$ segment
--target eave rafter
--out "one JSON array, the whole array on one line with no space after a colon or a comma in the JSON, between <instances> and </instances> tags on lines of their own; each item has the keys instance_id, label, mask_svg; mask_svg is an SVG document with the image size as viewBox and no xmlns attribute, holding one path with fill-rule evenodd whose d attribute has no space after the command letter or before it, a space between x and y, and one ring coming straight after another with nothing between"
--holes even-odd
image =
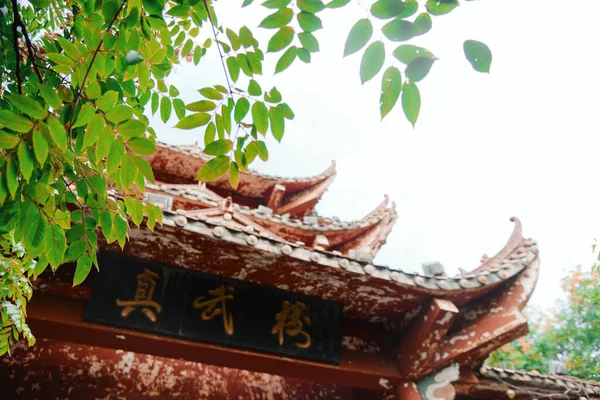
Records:
<instances>
[{"instance_id":1,"label":"eave rafter","mask_svg":"<svg viewBox=\"0 0 600 400\"><path fill-rule=\"evenodd\" d=\"M434 370L450 362L458 362L462 365L469 366L475 366L492 351L528 333L528 325L526 319L521 312L529 299L536 285L539 268L539 258L536 251L535 257L515 279L507 282L496 290L492 296L487 300L470 303L461 308L460 313L453 328L453 333L445 338L440 344L433 361L430 365L430 370ZM517 259L529 253L523 249L529 246L528 242L522 236L521 222L516 218L511 218L515 223L515 229L504 249L493 258L484 261L484 268L492 268L504 262ZM477 269L480 273L485 270L481 268Z\"/></svg>"}]
</instances>

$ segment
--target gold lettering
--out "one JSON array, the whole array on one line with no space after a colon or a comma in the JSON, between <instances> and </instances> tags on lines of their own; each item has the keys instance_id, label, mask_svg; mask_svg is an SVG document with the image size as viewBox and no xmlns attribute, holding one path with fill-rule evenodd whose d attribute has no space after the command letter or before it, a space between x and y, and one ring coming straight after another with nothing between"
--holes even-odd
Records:
<instances>
[{"instance_id":1,"label":"gold lettering","mask_svg":"<svg viewBox=\"0 0 600 400\"><path fill-rule=\"evenodd\" d=\"M223 315L223 324L225 331L228 335L232 335L234 332L234 327L232 314L227 312L227 302L234 300L234 295L235 290L233 287L221 285L218 289L209 290L209 294L215 297L215 298L203 301L204 297L202 296L194 300L193 305L194 309L200 309L205 308L201 314L201 318L204 320L210 320L219 315Z\"/></svg>"},{"instance_id":2,"label":"gold lettering","mask_svg":"<svg viewBox=\"0 0 600 400\"><path fill-rule=\"evenodd\" d=\"M305 337L304 342L299 343L295 343L296 346L303 349L310 347L311 343L311 338L309 334L303 330L305 322L308 327L312 325L310 318L302 315L306 309L306 305L301 302L296 302L293 304L285 300L282 304L282 310L275 315L276 323L272 330L271 334L278 334L279 345L282 345L284 341L284 335L294 337L301 335Z\"/></svg>"},{"instance_id":3,"label":"gold lettering","mask_svg":"<svg viewBox=\"0 0 600 400\"><path fill-rule=\"evenodd\" d=\"M142 307L141 311L150 321L155 322L157 321L157 314L161 313L163 307L152 299L156 286L156 281L159 277L157 274L146 268L145 271L137 276L137 288L134 296L134 300L130 300L126 301L118 299L116 300L116 304L121 307L124 307L121 313L122 317L126 318L138 307Z\"/></svg>"}]
</instances>

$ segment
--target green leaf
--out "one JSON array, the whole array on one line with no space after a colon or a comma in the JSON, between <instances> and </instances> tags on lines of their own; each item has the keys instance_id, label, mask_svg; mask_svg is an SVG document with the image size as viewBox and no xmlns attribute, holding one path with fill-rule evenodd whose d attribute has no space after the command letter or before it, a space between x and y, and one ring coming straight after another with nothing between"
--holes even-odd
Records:
<instances>
[{"instance_id":1,"label":"green leaf","mask_svg":"<svg viewBox=\"0 0 600 400\"><path fill-rule=\"evenodd\" d=\"M68 68L72 68L76 65L75 64L71 59L64 55L55 53L50 53L46 54L46 56L49 60L53 62L57 65L59 66L63 66Z\"/></svg>"},{"instance_id":2,"label":"green leaf","mask_svg":"<svg viewBox=\"0 0 600 400\"><path fill-rule=\"evenodd\" d=\"M141 202L130 197L125 197L124 199L127 210L128 215L130 216L132 221L135 225L139 227L143 219L143 206Z\"/></svg>"},{"instance_id":3,"label":"green leaf","mask_svg":"<svg viewBox=\"0 0 600 400\"><path fill-rule=\"evenodd\" d=\"M383 42L377 41L369 45L365 51L362 58L360 68L360 75L361 83L363 84L371 79L379 73L385 61L385 50Z\"/></svg>"},{"instance_id":4,"label":"green leaf","mask_svg":"<svg viewBox=\"0 0 600 400\"><path fill-rule=\"evenodd\" d=\"M237 55L236 60L240 68L244 73L246 76L251 77L253 76L253 72L251 66L250 68L249 60L245 54L241 53Z\"/></svg>"},{"instance_id":5,"label":"green leaf","mask_svg":"<svg viewBox=\"0 0 600 400\"><path fill-rule=\"evenodd\" d=\"M297 3L298 8L302 11L315 14L321 11L325 8L325 6L321 0L298 0Z\"/></svg>"},{"instance_id":6,"label":"green leaf","mask_svg":"<svg viewBox=\"0 0 600 400\"><path fill-rule=\"evenodd\" d=\"M413 23L398 18L389 22L383 26L382 31L385 36L390 40L395 41L404 41L408 40L417 35L419 31L415 27Z\"/></svg>"},{"instance_id":7,"label":"green leaf","mask_svg":"<svg viewBox=\"0 0 600 400\"><path fill-rule=\"evenodd\" d=\"M418 82L425 78L429 72L435 60L434 58L424 57L418 57L411 61L408 65L405 71L406 76L410 82Z\"/></svg>"},{"instance_id":8,"label":"green leaf","mask_svg":"<svg viewBox=\"0 0 600 400\"><path fill-rule=\"evenodd\" d=\"M414 31L414 36L422 35L430 31L432 27L432 21L431 16L427 13L422 13L413 21Z\"/></svg>"},{"instance_id":9,"label":"green leaf","mask_svg":"<svg viewBox=\"0 0 600 400\"><path fill-rule=\"evenodd\" d=\"M489 74L492 60L492 54L488 46L481 42L473 40L466 40L463 45L465 55L467 59L471 64L474 69L479 72L488 72Z\"/></svg>"},{"instance_id":10,"label":"green leaf","mask_svg":"<svg viewBox=\"0 0 600 400\"><path fill-rule=\"evenodd\" d=\"M92 260L88 254L82 254L77 260L76 268L73 280L73 286L79 285L85 280L89 273L91 268Z\"/></svg>"},{"instance_id":11,"label":"green leaf","mask_svg":"<svg viewBox=\"0 0 600 400\"><path fill-rule=\"evenodd\" d=\"M105 117L111 122L117 124L121 122L132 118L133 114L132 108L123 104L119 104L110 110L106 112Z\"/></svg>"},{"instance_id":12,"label":"green leaf","mask_svg":"<svg viewBox=\"0 0 600 400\"><path fill-rule=\"evenodd\" d=\"M283 113L275 107L271 107L269 110L269 118L271 129L272 134L275 139L280 143L284 135L285 125L285 121Z\"/></svg>"},{"instance_id":13,"label":"green leaf","mask_svg":"<svg viewBox=\"0 0 600 400\"><path fill-rule=\"evenodd\" d=\"M262 90L259 84L255 80L251 79L249 83L248 89L248 93L253 96L259 96L262 94Z\"/></svg>"},{"instance_id":14,"label":"green leaf","mask_svg":"<svg viewBox=\"0 0 600 400\"><path fill-rule=\"evenodd\" d=\"M35 127L37 128L33 130L32 139L34 151L35 156L41 166L43 166L47 158L48 154L48 143L45 136L43 131L39 127Z\"/></svg>"},{"instance_id":15,"label":"green leaf","mask_svg":"<svg viewBox=\"0 0 600 400\"><path fill-rule=\"evenodd\" d=\"M22 133L27 133L32 129L34 125L32 121L27 118L8 110L0 110L0 125L8 128L14 131Z\"/></svg>"},{"instance_id":16,"label":"green leaf","mask_svg":"<svg viewBox=\"0 0 600 400\"><path fill-rule=\"evenodd\" d=\"M87 148L98 141L100 132L104 129L105 123L104 118L98 114L94 114L87 125L85 134L83 137L83 148Z\"/></svg>"},{"instance_id":17,"label":"green leaf","mask_svg":"<svg viewBox=\"0 0 600 400\"><path fill-rule=\"evenodd\" d=\"M18 94L13 94L7 97L8 99L17 109L33 118L38 119L44 119L48 115L47 110L42 107L39 103L31 98Z\"/></svg>"},{"instance_id":18,"label":"green leaf","mask_svg":"<svg viewBox=\"0 0 600 400\"><path fill-rule=\"evenodd\" d=\"M370 10L372 15L377 18L382 19L387 19L397 17L405 13L407 8L412 7L408 5L415 3L406 2L398 0L378 0L372 5Z\"/></svg>"},{"instance_id":19,"label":"green leaf","mask_svg":"<svg viewBox=\"0 0 600 400\"><path fill-rule=\"evenodd\" d=\"M413 83L405 83L402 89L402 107L405 114L407 118L411 123L414 127L418 118L419 113L420 109L421 103L420 93L418 87Z\"/></svg>"},{"instance_id":20,"label":"green leaf","mask_svg":"<svg viewBox=\"0 0 600 400\"><path fill-rule=\"evenodd\" d=\"M355 53L360 50L365 46L372 36L373 32L373 27L371 21L366 18L358 21L351 29L345 44L344 53L344 57Z\"/></svg>"},{"instance_id":21,"label":"green leaf","mask_svg":"<svg viewBox=\"0 0 600 400\"><path fill-rule=\"evenodd\" d=\"M286 119L293 120L295 116L292 110L286 103L282 103L282 104L277 105L277 107L282 113Z\"/></svg>"},{"instance_id":22,"label":"green leaf","mask_svg":"<svg viewBox=\"0 0 600 400\"><path fill-rule=\"evenodd\" d=\"M56 110L62 107L62 101L55 90L49 85L40 85L39 90L40 90L40 94L44 99L49 106Z\"/></svg>"},{"instance_id":23,"label":"green leaf","mask_svg":"<svg viewBox=\"0 0 600 400\"><path fill-rule=\"evenodd\" d=\"M238 36L235 32L228 28L227 30L226 28L226 35L230 42L234 51L236 51L240 48L241 44L240 40Z\"/></svg>"},{"instance_id":24,"label":"green leaf","mask_svg":"<svg viewBox=\"0 0 600 400\"><path fill-rule=\"evenodd\" d=\"M340 8L346 5L351 1L349 0L333 0L327 4L326 3L326 7L331 9Z\"/></svg>"},{"instance_id":25,"label":"green leaf","mask_svg":"<svg viewBox=\"0 0 600 400\"><path fill-rule=\"evenodd\" d=\"M126 189L132 186L138 174L137 168L135 164L134 158L130 153L125 153L124 157L123 157L121 165L120 174L122 186Z\"/></svg>"},{"instance_id":26,"label":"green leaf","mask_svg":"<svg viewBox=\"0 0 600 400\"><path fill-rule=\"evenodd\" d=\"M66 243L65 234L63 229L57 225L51 225L46 231L44 242L44 247L47 260L54 269L58 268L62 261L66 248Z\"/></svg>"},{"instance_id":27,"label":"green leaf","mask_svg":"<svg viewBox=\"0 0 600 400\"><path fill-rule=\"evenodd\" d=\"M50 136L58 148L64 151L67 147L67 134L63 126L54 116L50 116L47 120L50 132Z\"/></svg>"},{"instance_id":28,"label":"green leaf","mask_svg":"<svg viewBox=\"0 0 600 400\"><path fill-rule=\"evenodd\" d=\"M255 127L258 132L264 135L267 133L269 120L268 119L268 110L265 104L261 102L255 102L252 106L251 111L253 122Z\"/></svg>"},{"instance_id":29,"label":"green leaf","mask_svg":"<svg viewBox=\"0 0 600 400\"><path fill-rule=\"evenodd\" d=\"M15 147L20 143L21 139L19 135L7 132L0 130L0 148L5 149L11 149Z\"/></svg>"},{"instance_id":30,"label":"green leaf","mask_svg":"<svg viewBox=\"0 0 600 400\"><path fill-rule=\"evenodd\" d=\"M240 97L242 98L239 98L235 106L234 114L234 118L235 122L239 124L247 114L250 108L250 104L248 100L244 97Z\"/></svg>"},{"instance_id":31,"label":"green leaf","mask_svg":"<svg viewBox=\"0 0 600 400\"><path fill-rule=\"evenodd\" d=\"M317 52L319 52L319 44L316 38L312 33L308 32L303 32L298 34L298 37L301 43L303 48L312 53Z\"/></svg>"},{"instance_id":32,"label":"green leaf","mask_svg":"<svg viewBox=\"0 0 600 400\"><path fill-rule=\"evenodd\" d=\"M110 90L103 94L96 102L96 104L100 110L106 112L113 108L115 105L118 99L118 92L114 91L115 90Z\"/></svg>"},{"instance_id":33,"label":"green leaf","mask_svg":"<svg viewBox=\"0 0 600 400\"><path fill-rule=\"evenodd\" d=\"M163 123L166 123L170 118L172 110L172 105L171 100L168 96L164 96L161 98L160 105L160 116Z\"/></svg>"},{"instance_id":34,"label":"green leaf","mask_svg":"<svg viewBox=\"0 0 600 400\"><path fill-rule=\"evenodd\" d=\"M123 248L125 243L125 239L127 236L128 230L129 228L128 221L120 216L119 214L115 214L113 221L113 225L117 233L117 236L120 247Z\"/></svg>"},{"instance_id":35,"label":"green leaf","mask_svg":"<svg viewBox=\"0 0 600 400\"><path fill-rule=\"evenodd\" d=\"M107 166L107 172L110 174L117 170L123 158L125 150L123 142L119 140L115 140L112 144L109 151L106 164Z\"/></svg>"},{"instance_id":36,"label":"green leaf","mask_svg":"<svg viewBox=\"0 0 600 400\"><path fill-rule=\"evenodd\" d=\"M245 26L241 27L239 32L239 36L241 43L244 48L248 48L252 46L253 44L253 36L251 31Z\"/></svg>"},{"instance_id":37,"label":"green leaf","mask_svg":"<svg viewBox=\"0 0 600 400\"><path fill-rule=\"evenodd\" d=\"M276 52L280 51L285 48L293 41L294 35L294 29L288 26L282 28L278 30L278 32L273 35L269 41L268 46L268 52Z\"/></svg>"},{"instance_id":38,"label":"green leaf","mask_svg":"<svg viewBox=\"0 0 600 400\"><path fill-rule=\"evenodd\" d=\"M215 109L216 107L215 103L211 101L207 100L202 100L186 105L185 108L190 111L197 111L195 112L204 111L210 111Z\"/></svg>"},{"instance_id":39,"label":"green leaf","mask_svg":"<svg viewBox=\"0 0 600 400\"><path fill-rule=\"evenodd\" d=\"M211 118L210 114L203 112L197 112L199 113L192 114L180 120L175 126L176 128L183 129L187 130L192 129L205 125L209 122Z\"/></svg>"},{"instance_id":40,"label":"green leaf","mask_svg":"<svg viewBox=\"0 0 600 400\"><path fill-rule=\"evenodd\" d=\"M135 164L137 168L148 181L155 184L155 180L154 175L152 169L149 164L144 158L138 157L134 157L133 159Z\"/></svg>"},{"instance_id":41,"label":"green leaf","mask_svg":"<svg viewBox=\"0 0 600 400\"><path fill-rule=\"evenodd\" d=\"M182 99L179 98L175 98L172 102L173 108L178 119L182 119L186 114L185 104Z\"/></svg>"},{"instance_id":42,"label":"green leaf","mask_svg":"<svg viewBox=\"0 0 600 400\"><path fill-rule=\"evenodd\" d=\"M239 179L239 168L236 162L231 162L229 166L229 181L231 185L234 189L238 189Z\"/></svg>"},{"instance_id":43,"label":"green leaf","mask_svg":"<svg viewBox=\"0 0 600 400\"><path fill-rule=\"evenodd\" d=\"M135 154L145 156L154 154L155 150L156 150L155 145L153 142L145 138L134 137L127 142L127 145Z\"/></svg>"},{"instance_id":44,"label":"green leaf","mask_svg":"<svg viewBox=\"0 0 600 400\"><path fill-rule=\"evenodd\" d=\"M18 188L19 184L17 169L14 158L10 158L7 160L6 175L6 181L9 193L14 198Z\"/></svg>"},{"instance_id":45,"label":"green leaf","mask_svg":"<svg viewBox=\"0 0 600 400\"><path fill-rule=\"evenodd\" d=\"M282 101L282 97L280 92L278 91L276 87L274 87L267 93L265 93L265 101L272 103L278 103Z\"/></svg>"},{"instance_id":46,"label":"green leaf","mask_svg":"<svg viewBox=\"0 0 600 400\"><path fill-rule=\"evenodd\" d=\"M227 58L226 63L231 79L235 82L238 80L240 71L240 67L237 61L236 57L231 56Z\"/></svg>"},{"instance_id":47,"label":"green leaf","mask_svg":"<svg viewBox=\"0 0 600 400\"><path fill-rule=\"evenodd\" d=\"M199 171L197 176L197 180L206 182L215 180L225 175L229 169L230 159L226 155L222 155L214 158L207 162Z\"/></svg>"},{"instance_id":48,"label":"green leaf","mask_svg":"<svg viewBox=\"0 0 600 400\"><path fill-rule=\"evenodd\" d=\"M217 90L213 88L207 87L208 88L203 88L199 90L199 93L205 97L209 99L216 100L220 100L223 98L223 94Z\"/></svg>"},{"instance_id":49,"label":"green leaf","mask_svg":"<svg viewBox=\"0 0 600 400\"><path fill-rule=\"evenodd\" d=\"M437 58L431 53L431 52L424 48L418 46L407 44L398 46L394 51L393 54L394 57L405 64L408 64L415 59L419 57L425 57L433 59Z\"/></svg>"},{"instance_id":50,"label":"green leaf","mask_svg":"<svg viewBox=\"0 0 600 400\"><path fill-rule=\"evenodd\" d=\"M450 12L459 5L458 0L428 0L426 3L426 7L429 13L437 16L446 14Z\"/></svg>"},{"instance_id":51,"label":"green leaf","mask_svg":"<svg viewBox=\"0 0 600 400\"><path fill-rule=\"evenodd\" d=\"M395 67L391 66L383 73L380 101L380 109L381 119L383 119L394 107L400 95L402 84L401 72Z\"/></svg>"},{"instance_id":52,"label":"green leaf","mask_svg":"<svg viewBox=\"0 0 600 400\"><path fill-rule=\"evenodd\" d=\"M315 15L311 13L302 11L297 15L297 19L299 24L303 31L308 32L312 32L323 28L322 22L320 18Z\"/></svg>"},{"instance_id":53,"label":"green leaf","mask_svg":"<svg viewBox=\"0 0 600 400\"><path fill-rule=\"evenodd\" d=\"M205 130L204 141L204 145L206 146L212 142L214 141L216 133L216 126L214 122L210 122L207 126Z\"/></svg>"},{"instance_id":54,"label":"green leaf","mask_svg":"<svg viewBox=\"0 0 600 400\"><path fill-rule=\"evenodd\" d=\"M22 141L19 145L17 149L18 158L21 172L27 183L31 177L33 171L34 165L34 157L33 153L26 142Z\"/></svg>"},{"instance_id":55,"label":"green leaf","mask_svg":"<svg viewBox=\"0 0 600 400\"><path fill-rule=\"evenodd\" d=\"M100 224L100 226L105 237L110 237L112 233L113 227L112 217L109 211L104 210L100 214L99 220Z\"/></svg>"},{"instance_id":56,"label":"green leaf","mask_svg":"<svg viewBox=\"0 0 600 400\"><path fill-rule=\"evenodd\" d=\"M258 155L260 157L262 161L267 161L268 159L268 150L264 141L258 141L256 142Z\"/></svg>"},{"instance_id":57,"label":"green leaf","mask_svg":"<svg viewBox=\"0 0 600 400\"><path fill-rule=\"evenodd\" d=\"M292 0L268 0L263 3L262 4L263 7L271 9L278 9L286 7L291 1Z\"/></svg>"},{"instance_id":58,"label":"green leaf","mask_svg":"<svg viewBox=\"0 0 600 400\"><path fill-rule=\"evenodd\" d=\"M295 59L298 53L298 49L294 46L292 46L287 50L286 50L282 56L281 56L276 65L275 72L276 73L282 72L284 70L289 67Z\"/></svg>"},{"instance_id":59,"label":"green leaf","mask_svg":"<svg viewBox=\"0 0 600 400\"><path fill-rule=\"evenodd\" d=\"M127 138L129 138L141 136L145 133L146 129L146 125L140 120L131 119L121 123L116 126L116 129L119 134Z\"/></svg>"},{"instance_id":60,"label":"green leaf","mask_svg":"<svg viewBox=\"0 0 600 400\"><path fill-rule=\"evenodd\" d=\"M266 17L260 24L259 27L263 28L272 29L282 28L286 26L292 19L294 14L292 9L288 8L283 8Z\"/></svg>"},{"instance_id":61,"label":"green leaf","mask_svg":"<svg viewBox=\"0 0 600 400\"><path fill-rule=\"evenodd\" d=\"M71 128L75 128L85 126L90 120L95 113L95 109L92 105L91 103L85 103L81 108L78 115L77 119Z\"/></svg>"},{"instance_id":62,"label":"green leaf","mask_svg":"<svg viewBox=\"0 0 600 400\"><path fill-rule=\"evenodd\" d=\"M227 154L231 150L233 146L233 141L225 139L219 139L221 140L214 141L207 146L205 148L204 152L209 155L218 156Z\"/></svg>"}]
</instances>

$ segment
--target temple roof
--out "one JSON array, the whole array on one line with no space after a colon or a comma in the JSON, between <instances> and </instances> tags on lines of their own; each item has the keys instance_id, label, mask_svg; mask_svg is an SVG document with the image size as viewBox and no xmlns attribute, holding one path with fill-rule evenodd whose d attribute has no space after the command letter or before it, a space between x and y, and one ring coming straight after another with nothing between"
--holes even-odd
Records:
<instances>
[{"instance_id":1,"label":"temple roof","mask_svg":"<svg viewBox=\"0 0 600 400\"><path fill-rule=\"evenodd\" d=\"M251 169L247 171L240 171L238 190L232 189L227 176L218 179L207 183L209 188L224 196L231 196L236 203L256 208L260 205L267 206L282 214L289 213L293 215L307 215L314 207L320 198L334 179L336 174L335 161L322 173L316 176L301 178L289 178L264 174ZM158 181L169 183L193 183L197 182L196 176L200 168L212 158L204 153L200 147L195 145L172 145L164 143L157 143L157 151L148 160Z\"/></svg>"},{"instance_id":2,"label":"temple roof","mask_svg":"<svg viewBox=\"0 0 600 400\"><path fill-rule=\"evenodd\" d=\"M263 232L270 231L270 237L276 237L292 243L307 245L308 247L340 252L347 255L352 253L365 259L372 259L385 241L397 218L395 205L388 207L389 200L387 196L374 210L360 220L345 222L337 218L322 217L313 215L296 218L288 214L281 215L264 206L254 208L234 203L222 197L202 184L148 184L146 190L150 200L164 205L165 211L174 211L179 214L201 217L199 210L221 207L223 203L228 202L228 213L232 215L238 214L260 226ZM223 212L218 221L214 215L211 222L227 226L231 225L231 220L223 220ZM170 196L162 200L161 195Z\"/></svg>"},{"instance_id":3,"label":"temple roof","mask_svg":"<svg viewBox=\"0 0 600 400\"><path fill-rule=\"evenodd\" d=\"M270 231L266 232L245 223L239 216L246 216L237 209L235 213L221 211L212 215L196 211L163 211L163 225L151 233L146 229L132 229L124 252L139 257L248 281L342 302L345 304L345 313L353 318L371 321L387 321L401 329L416 316L415 312L429 297L449 298L458 306L472 302L468 312L460 315L455 324L457 330L470 324L495 305L475 301L502 285L515 298L513 306L523 309L535 285L539 263L536 241L521 238L519 247L509 254L497 265L485 270L462 274L454 277L421 275L374 264L356 257L288 241ZM106 249L112 246L100 245Z\"/></svg>"},{"instance_id":4,"label":"temple roof","mask_svg":"<svg viewBox=\"0 0 600 400\"><path fill-rule=\"evenodd\" d=\"M529 399L537 397L584 398L600 396L600 382L581 379L566 375L554 375L542 374L536 371L525 371L508 369L489 366L485 366L479 369L478 377L480 381L469 394L475 398L491 398L500 396L505 397L506 390L513 390L517 398L524 398ZM496 396L490 396L491 392L496 392Z\"/></svg>"}]
</instances>

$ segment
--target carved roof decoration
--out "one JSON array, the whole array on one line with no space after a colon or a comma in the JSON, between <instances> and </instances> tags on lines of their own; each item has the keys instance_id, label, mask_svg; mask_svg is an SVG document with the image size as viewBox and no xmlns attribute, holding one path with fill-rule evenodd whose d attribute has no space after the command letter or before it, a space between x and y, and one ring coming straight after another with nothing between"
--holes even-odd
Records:
<instances>
[{"instance_id":1,"label":"carved roof decoration","mask_svg":"<svg viewBox=\"0 0 600 400\"><path fill-rule=\"evenodd\" d=\"M231 194L236 203L252 205L256 208L259 205L267 205L275 199L277 208L281 208L281 214L288 212L292 214L305 215L310 212L336 176L335 161L322 173L315 176L302 178L289 178L264 174L252 169L248 171L240 171L239 185L236 191L232 188L227 177L223 177L207 184L213 190ZM155 154L149 157L148 160L158 180L173 183L192 183L197 181L196 176L199 169L213 157L205 154L198 145L174 145L158 142Z\"/></svg>"},{"instance_id":2,"label":"carved roof decoration","mask_svg":"<svg viewBox=\"0 0 600 400\"><path fill-rule=\"evenodd\" d=\"M529 388L535 391L548 391L564 393L567 391L569 396L563 396L566 398L579 395L584 398L588 396L600 396L600 382L581 379L566 375L552 375L542 374L536 371L525 371L508 369L489 366L485 366L479 369L480 384L475 389L484 389L487 385L488 380L497 381L501 384L505 382L512 386L508 387L518 391L522 387L526 392ZM505 391L507 385L503 385ZM556 393L555 396L561 396Z\"/></svg>"},{"instance_id":3,"label":"carved roof decoration","mask_svg":"<svg viewBox=\"0 0 600 400\"><path fill-rule=\"evenodd\" d=\"M371 259L375 256L380 247L384 244L397 218L395 203L388 207L389 199L386 194L384 201L365 217L359 220L346 222L335 217L331 218L312 215L306 216L300 219L287 214L280 215L270 208L263 206L255 208L233 203L229 206L239 215L243 216L275 235L290 242L299 242L332 250L338 250L345 254L355 250ZM223 197L207 188L205 184L152 184L148 183L146 188L148 193L156 193L171 196L173 206L169 207L184 215L183 211L208 208L217 208ZM321 242L316 238L320 235L325 236L327 242ZM156 198L150 200L156 202Z\"/></svg>"}]
</instances>

